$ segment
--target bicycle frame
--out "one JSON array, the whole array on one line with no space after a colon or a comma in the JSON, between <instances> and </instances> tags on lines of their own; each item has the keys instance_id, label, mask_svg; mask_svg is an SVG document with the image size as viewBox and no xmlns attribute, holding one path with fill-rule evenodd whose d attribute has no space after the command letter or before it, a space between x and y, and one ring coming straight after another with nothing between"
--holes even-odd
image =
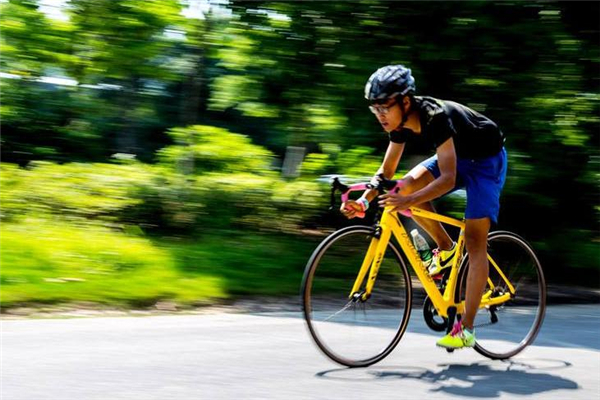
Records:
<instances>
[{"instance_id":1,"label":"bicycle frame","mask_svg":"<svg viewBox=\"0 0 600 400\"><path fill-rule=\"evenodd\" d=\"M444 292L442 293L428 272L397 214L388 207L384 210L379 224L380 230L380 237L373 237L349 297L351 298L358 293L368 272L368 279L364 293L360 293L364 301L371 295L382 260L392 234L394 235L439 315L447 319L449 307L456 307L457 314L464 314L464 300L457 304L454 297L465 244L464 235L466 223L462 221L418 208L409 208L413 216L434 220L460 228L459 238L457 244L457 255L453 261L450 274ZM489 290L482 297L480 308L502 304L515 295L515 289L492 257L488 254L490 268L494 268L506 283L509 293L492 297L495 287L488 277Z\"/></svg>"}]
</instances>

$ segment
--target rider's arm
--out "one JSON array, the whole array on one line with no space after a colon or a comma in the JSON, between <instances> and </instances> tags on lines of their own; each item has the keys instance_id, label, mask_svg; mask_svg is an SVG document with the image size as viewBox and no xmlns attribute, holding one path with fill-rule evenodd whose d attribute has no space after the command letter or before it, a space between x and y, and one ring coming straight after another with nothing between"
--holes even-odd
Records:
<instances>
[{"instance_id":1,"label":"rider's arm","mask_svg":"<svg viewBox=\"0 0 600 400\"><path fill-rule=\"evenodd\" d=\"M440 176L423 188L409 195L411 198L413 204L420 204L440 197L449 191L454 188L456 180L456 164L457 164L455 148L453 139L450 138L437 147L438 164L440 171Z\"/></svg>"},{"instance_id":2,"label":"rider's arm","mask_svg":"<svg viewBox=\"0 0 600 400\"><path fill-rule=\"evenodd\" d=\"M406 143L400 143L390 142L381 166L377 171L376 176L383 173L384 177L388 179L392 178L398 165ZM372 201L378 194L377 190L373 189L370 189L365 191L359 200L349 200L341 205L340 210L347 218L354 218L358 212L364 211L363 207L360 203L362 199L367 199L368 202Z\"/></svg>"},{"instance_id":3,"label":"rider's arm","mask_svg":"<svg viewBox=\"0 0 600 400\"><path fill-rule=\"evenodd\" d=\"M375 175L383 174L386 179L392 179L400 161L405 145L405 143L395 143L390 141L389 145L386 152L384 159L381 166L377 171ZM377 190L373 189L368 189L361 197L365 198L370 202L378 195Z\"/></svg>"}]
</instances>

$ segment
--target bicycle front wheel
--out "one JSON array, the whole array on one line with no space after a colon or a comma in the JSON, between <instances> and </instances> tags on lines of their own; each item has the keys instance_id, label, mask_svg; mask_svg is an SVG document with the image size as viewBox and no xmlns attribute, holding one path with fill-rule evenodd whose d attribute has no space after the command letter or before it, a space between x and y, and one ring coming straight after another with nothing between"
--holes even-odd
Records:
<instances>
[{"instance_id":1,"label":"bicycle front wheel","mask_svg":"<svg viewBox=\"0 0 600 400\"><path fill-rule=\"evenodd\" d=\"M406 329L411 309L411 286L407 268L396 246L390 242L382 261L371 297L364 301L352 297L351 291L370 244L375 239L375 228L360 226L353 226L335 232L323 241L314 252L306 267L302 287L302 297L304 316L310 333L317 346L333 361L349 367L363 367L376 363L388 355L398 343ZM369 277L367 275L360 290L364 288Z\"/></svg>"},{"instance_id":2,"label":"bicycle front wheel","mask_svg":"<svg viewBox=\"0 0 600 400\"><path fill-rule=\"evenodd\" d=\"M542 325L546 306L546 285L541 265L532 248L524 239L510 232L498 231L489 234L488 241L489 280L483 295L493 299L511 292L507 281L513 286L515 292L508 301L501 304L480 308L475 318L476 351L490 359L507 359L517 354L534 341ZM468 271L468 255L462 262L459 280L462 293L465 294Z\"/></svg>"}]
</instances>

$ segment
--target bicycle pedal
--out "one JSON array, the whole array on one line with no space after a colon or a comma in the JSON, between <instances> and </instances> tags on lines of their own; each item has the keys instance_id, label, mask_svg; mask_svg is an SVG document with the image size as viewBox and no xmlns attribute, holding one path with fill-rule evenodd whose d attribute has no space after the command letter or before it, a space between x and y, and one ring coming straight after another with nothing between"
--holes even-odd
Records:
<instances>
[{"instance_id":1,"label":"bicycle pedal","mask_svg":"<svg viewBox=\"0 0 600 400\"><path fill-rule=\"evenodd\" d=\"M496 306L493 306L489 308L490 316L490 320L491 324L494 324L498 322L498 317L496 311Z\"/></svg>"}]
</instances>

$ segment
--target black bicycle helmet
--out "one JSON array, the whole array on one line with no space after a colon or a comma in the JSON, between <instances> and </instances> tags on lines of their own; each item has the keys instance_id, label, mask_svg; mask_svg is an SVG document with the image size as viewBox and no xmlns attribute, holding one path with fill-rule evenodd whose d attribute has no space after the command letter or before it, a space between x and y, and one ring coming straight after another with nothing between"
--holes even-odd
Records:
<instances>
[{"instance_id":1,"label":"black bicycle helmet","mask_svg":"<svg viewBox=\"0 0 600 400\"><path fill-rule=\"evenodd\" d=\"M400 95L401 96L415 92L415 79L411 74L411 70L401 65L389 65L379 69L371 75L365 87L365 98L370 101L380 101Z\"/></svg>"}]
</instances>

